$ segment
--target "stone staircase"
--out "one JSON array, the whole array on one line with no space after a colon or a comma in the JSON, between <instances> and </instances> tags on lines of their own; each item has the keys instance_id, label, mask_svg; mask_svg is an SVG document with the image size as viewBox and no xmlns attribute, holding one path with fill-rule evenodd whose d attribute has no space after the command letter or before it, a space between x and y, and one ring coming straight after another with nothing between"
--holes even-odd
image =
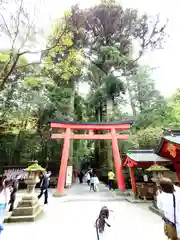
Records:
<instances>
[{"instance_id":1,"label":"stone staircase","mask_svg":"<svg viewBox=\"0 0 180 240\"><path fill-rule=\"evenodd\" d=\"M12 214L8 216L5 218L5 222L32 222L36 220L37 218L43 211L38 202L38 201L37 197L30 195L31 196L25 195L27 196L23 196L21 200L18 202L17 207L13 210Z\"/></svg>"}]
</instances>

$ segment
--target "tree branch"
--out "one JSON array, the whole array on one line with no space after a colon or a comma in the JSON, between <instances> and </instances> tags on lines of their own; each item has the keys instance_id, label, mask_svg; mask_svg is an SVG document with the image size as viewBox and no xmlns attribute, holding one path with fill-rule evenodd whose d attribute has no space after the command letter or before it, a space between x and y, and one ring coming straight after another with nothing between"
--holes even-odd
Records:
<instances>
[{"instance_id":1,"label":"tree branch","mask_svg":"<svg viewBox=\"0 0 180 240\"><path fill-rule=\"evenodd\" d=\"M160 44L162 42L158 40L162 40L163 35L162 37L161 35L165 34L164 31L165 27L166 28L168 21L167 19L167 22L158 30L157 31L157 27L160 22L159 15L157 15L156 18L156 22L155 22L152 30L150 34L148 39L146 39L146 35L149 33L145 31L143 32L143 36L141 36L142 43L141 46L142 47L137 58L132 61L131 64L133 64L139 60L142 56L143 55L145 50L151 45L152 47L158 43ZM155 36L159 36L159 38L153 41L153 39Z\"/></svg>"},{"instance_id":2,"label":"tree branch","mask_svg":"<svg viewBox=\"0 0 180 240\"><path fill-rule=\"evenodd\" d=\"M15 67L16 66L19 59L20 55L18 54L15 59L10 69L7 74L6 74L2 80L2 82L0 84L0 90L1 92L4 88L4 86L7 80L12 73Z\"/></svg>"},{"instance_id":3,"label":"tree branch","mask_svg":"<svg viewBox=\"0 0 180 240\"><path fill-rule=\"evenodd\" d=\"M0 91L2 91L4 87L5 84L10 76L16 68L17 66L18 61L20 57L26 54L34 54L43 53L49 51L53 49L57 46L60 45L60 38L61 40L64 34L65 34L67 30L67 26L66 26L61 34L58 39L56 39L55 43L51 46L48 47L42 50L38 51L31 51L27 50L27 51L19 52L17 53L14 61L11 66L9 71L2 77L2 80L0 84ZM7 72L4 70L7 70L8 67L11 62L11 60L10 58L7 64L6 63L6 68L4 68L3 72ZM36 64L34 63L30 63L32 64L21 65L23 66L18 66L19 69L19 67L21 68L32 65ZM70 48L73 46L68 47ZM38 64L40 63L39 61ZM20 51L20 49L18 50Z\"/></svg>"},{"instance_id":4,"label":"tree branch","mask_svg":"<svg viewBox=\"0 0 180 240\"><path fill-rule=\"evenodd\" d=\"M2 19L6 29L7 33L10 39L11 38L12 40L12 35L7 24L5 19L3 15L2 14L1 12L0 15Z\"/></svg>"}]
</instances>

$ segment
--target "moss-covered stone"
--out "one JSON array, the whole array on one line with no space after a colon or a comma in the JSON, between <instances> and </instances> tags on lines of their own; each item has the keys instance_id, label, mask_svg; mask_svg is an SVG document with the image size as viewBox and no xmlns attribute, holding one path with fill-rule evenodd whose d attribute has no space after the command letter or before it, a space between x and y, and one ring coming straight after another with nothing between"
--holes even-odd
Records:
<instances>
[{"instance_id":1,"label":"moss-covered stone","mask_svg":"<svg viewBox=\"0 0 180 240\"><path fill-rule=\"evenodd\" d=\"M41 167L38 163L35 163L31 165L27 168L23 170L27 172L34 172L38 171L43 172L45 171L45 169Z\"/></svg>"},{"instance_id":2,"label":"moss-covered stone","mask_svg":"<svg viewBox=\"0 0 180 240\"><path fill-rule=\"evenodd\" d=\"M146 170L146 171L153 172L165 172L170 171L170 170L163 166L156 164L153 165L147 169Z\"/></svg>"}]
</instances>

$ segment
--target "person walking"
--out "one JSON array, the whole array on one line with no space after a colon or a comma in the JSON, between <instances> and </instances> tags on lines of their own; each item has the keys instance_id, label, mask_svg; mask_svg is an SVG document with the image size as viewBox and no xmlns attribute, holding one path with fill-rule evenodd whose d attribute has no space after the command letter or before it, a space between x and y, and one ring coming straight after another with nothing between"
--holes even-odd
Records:
<instances>
[{"instance_id":1,"label":"person walking","mask_svg":"<svg viewBox=\"0 0 180 240\"><path fill-rule=\"evenodd\" d=\"M171 180L167 178L161 178L159 184L159 188L157 192L157 206L163 213L164 228L164 232L168 239L171 240L179 240L180 238L180 191L179 187L174 186Z\"/></svg>"},{"instance_id":2,"label":"person walking","mask_svg":"<svg viewBox=\"0 0 180 240\"><path fill-rule=\"evenodd\" d=\"M90 181L90 191L93 191L91 190L95 191L94 178L94 176L91 176Z\"/></svg>"},{"instance_id":3,"label":"person walking","mask_svg":"<svg viewBox=\"0 0 180 240\"><path fill-rule=\"evenodd\" d=\"M87 183L89 187L90 185L90 175L88 171L85 175L85 180Z\"/></svg>"},{"instance_id":4,"label":"person walking","mask_svg":"<svg viewBox=\"0 0 180 240\"><path fill-rule=\"evenodd\" d=\"M93 177L94 171L93 173L93 169L91 169L88 171L90 175L90 178Z\"/></svg>"},{"instance_id":5,"label":"person walking","mask_svg":"<svg viewBox=\"0 0 180 240\"><path fill-rule=\"evenodd\" d=\"M9 188L9 184L7 180L3 181L5 180L1 177L0 178L0 235L1 233L4 229L3 223L4 221L4 212L9 202L10 194Z\"/></svg>"},{"instance_id":6,"label":"person walking","mask_svg":"<svg viewBox=\"0 0 180 240\"><path fill-rule=\"evenodd\" d=\"M114 181L115 175L113 171L111 169L108 173L108 182L109 190L113 189L114 185Z\"/></svg>"},{"instance_id":7,"label":"person walking","mask_svg":"<svg viewBox=\"0 0 180 240\"><path fill-rule=\"evenodd\" d=\"M99 182L99 180L96 174L94 176L94 189L95 191L99 191L99 186L98 188Z\"/></svg>"},{"instance_id":8,"label":"person walking","mask_svg":"<svg viewBox=\"0 0 180 240\"><path fill-rule=\"evenodd\" d=\"M16 196L19 186L19 181L20 177L18 174L12 182L11 186L12 190L11 191L9 205L10 203L9 212L12 212L14 208L14 204L16 200Z\"/></svg>"},{"instance_id":9,"label":"person walking","mask_svg":"<svg viewBox=\"0 0 180 240\"><path fill-rule=\"evenodd\" d=\"M50 179L51 173L49 170L48 172L44 172L40 181L40 195L39 193L38 198L39 200L42 196L44 193L44 204L48 204L48 190Z\"/></svg>"},{"instance_id":10,"label":"person walking","mask_svg":"<svg viewBox=\"0 0 180 240\"><path fill-rule=\"evenodd\" d=\"M79 179L79 183L82 184L83 183L83 179L84 175L83 171L81 170L78 175Z\"/></svg>"},{"instance_id":11,"label":"person walking","mask_svg":"<svg viewBox=\"0 0 180 240\"><path fill-rule=\"evenodd\" d=\"M89 172L90 178L90 191L93 190L95 191L94 186L94 172L92 168L87 172Z\"/></svg>"}]
</instances>

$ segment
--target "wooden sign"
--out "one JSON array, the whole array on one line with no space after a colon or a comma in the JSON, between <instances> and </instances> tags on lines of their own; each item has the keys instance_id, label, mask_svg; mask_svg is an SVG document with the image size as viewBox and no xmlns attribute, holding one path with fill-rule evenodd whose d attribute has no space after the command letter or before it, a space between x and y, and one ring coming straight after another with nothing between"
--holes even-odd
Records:
<instances>
[{"instance_id":1,"label":"wooden sign","mask_svg":"<svg viewBox=\"0 0 180 240\"><path fill-rule=\"evenodd\" d=\"M174 158L176 157L176 146L172 144L168 144L167 151L169 151L170 155Z\"/></svg>"},{"instance_id":2,"label":"wooden sign","mask_svg":"<svg viewBox=\"0 0 180 240\"><path fill-rule=\"evenodd\" d=\"M18 168L8 168L10 169L5 169L3 173L3 176L6 176L8 180L9 179L13 179L18 175L20 176L20 180L25 180L23 179L27 178L28 173L23 170L24 169Z\"/></svg>"}]
</instances>

